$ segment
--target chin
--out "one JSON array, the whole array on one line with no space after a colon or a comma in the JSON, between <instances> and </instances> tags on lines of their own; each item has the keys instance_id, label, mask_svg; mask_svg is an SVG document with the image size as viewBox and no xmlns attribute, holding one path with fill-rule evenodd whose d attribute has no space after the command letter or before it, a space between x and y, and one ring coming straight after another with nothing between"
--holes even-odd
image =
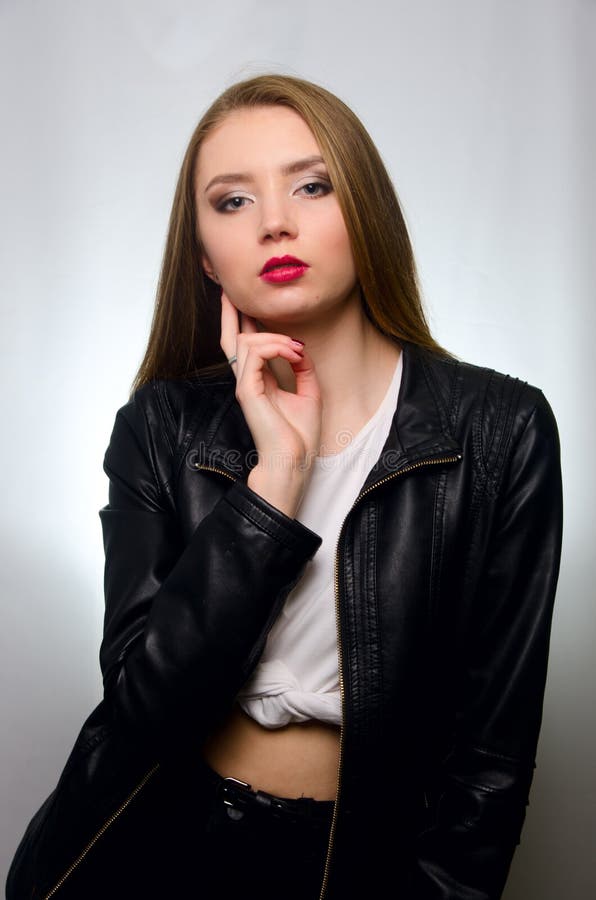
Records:
<instances>
[{"instance_id":1,"label":"chin","mask_svg":"<svg viewBox=\"0 0 596 900\"><path fill-rule=\"evenodd\" d=\"M275 322L303 320L306 317L312 317L312 311L308 309L301 310L284 308L283 310L277 310L273 313L256 315L255 319L265 325Z\"/></svg>"},{"instance_id":2,"label":"chin","mask_svg":"<svg viewBox=\"0 0 596 900\"><path fill-rule=\"evenodd\" d=\"M252 313L257 323L262 326L263 330L272 331L276 330L275 326L284 323L295 323L312 320L314 311L311 305L305 303L300 305L292 304L288 304L283 307L276 308L274 312L265 313L261 311Z\"/></svg>"}]
</instances>

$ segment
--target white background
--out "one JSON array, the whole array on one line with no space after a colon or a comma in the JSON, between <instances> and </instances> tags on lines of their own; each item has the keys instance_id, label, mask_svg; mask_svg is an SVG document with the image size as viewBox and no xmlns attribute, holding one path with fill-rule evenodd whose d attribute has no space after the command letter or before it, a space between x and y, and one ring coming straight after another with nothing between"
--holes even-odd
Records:
<instances>
[{"instance_id":1,"label":"white background","mask_svg":"<svg viewBox=\"0 0 596 900\"><path fill-rule=\"evenodd\" d=\"M230 82L265 71L284 71L322 83L348 102L368 126L397 185L413 238L433 329L438 340L464 359L517 375L543 388L557 415L562 439L566 498L565 542L542 737L527 823L506 894L507 900L583 900L594 895L593 835L596 829L594 480L595 189L596 2L590 0L383 0L315 2L144 0L0 0L1 224L0 256L2 404L0 620L1 747L0 786L0 877L4 875L26 823L54 785L80 724L100 696L98 653L102 616L102 547L98 510L108 499L102 464L116 409L123 404L145 346L173 189L186 142L206 105Z\"/></svg>"}]
</instances>

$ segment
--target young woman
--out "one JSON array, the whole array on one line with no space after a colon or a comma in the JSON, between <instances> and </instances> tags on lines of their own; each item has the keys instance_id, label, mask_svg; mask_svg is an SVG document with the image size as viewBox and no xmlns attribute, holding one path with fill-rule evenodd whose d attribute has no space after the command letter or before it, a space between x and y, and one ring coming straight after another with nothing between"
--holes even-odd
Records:
<instances>
[{"instance_id":1,"label":"young woman","mask_svg":"<svg viewBox=\"0 0 596 900\"><path fill-rule=\"evenodd\" d=\"M119 411L104 464L110 480L109 504L101 511L106 553L106 619L100 656L106 696L84 727L56 790L29 826L9 876L9 897L189 897L330 898L394 896L417 900L495 900L501 895L527 804L539 729L561 533L560 479L556 425L541 391L514 379L461 363L434 344L423 315L410 242L392 185L365 128L341 101L314 84L276 74L231 86L207 111L192 137L178 182L151 336L130 402Z\"/></svg>"}]
</instances>

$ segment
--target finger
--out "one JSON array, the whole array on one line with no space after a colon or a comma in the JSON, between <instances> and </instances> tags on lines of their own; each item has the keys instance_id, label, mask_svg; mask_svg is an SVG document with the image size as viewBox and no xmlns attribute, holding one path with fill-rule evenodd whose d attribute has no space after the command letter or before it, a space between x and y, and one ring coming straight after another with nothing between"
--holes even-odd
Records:
<instances>
[{"instance_id":1,"label":"finger","mask_svg":"<svg viewBox=\"0 0 596 900\"><path fill-rule=\"evenodd\" d=\"M314 399L320 400L321 396L320 387L314 366L314 362L305 349L296 361L289 360L295 376L296 386L296 395L310 397Z\"/></svg>"},{"instance_id":2,"label":"finger","mask_svg":"<svg viewBox=\"0 0 596 900\"><path fill-rule=\"evenodd\" d=\"M266 341L239 341L238 348L238 372L239 388L246 389L248 393L261 393L264 388L265 369L269 373L269 369L265 367L266 362L281 357L287 360L292 364L300 359L302 349L287 340L283 341L276 335L261 335L265 337L274 337L279 339Z\"/></svg>"},{"instance_id":3,"label":"finger","mask_svg":"<svg viewBox=\"0 0 596 900\"><path fill-rule=\"evenodd\" d=\"M240 327L241 332L246 334L251 333L258 333L258 329L256 324L256 320L252 317L239 311Z\"/></svg>"},{"instance_id":4,"label":"finger","mask_svg":"<svg viewBox=\"0 0 596 900\"><path fill-rule=\"evenodd\" d=\"M248 332L250 333L238 332L236 343L236 352L240 366L242 366L250 349L254 348L258 354L263 348L272 346L279 347L290 347L295 351L302 352L303 346L300 342L295 341L289 336L273 332Z\"/></svg>"}]
</instances>

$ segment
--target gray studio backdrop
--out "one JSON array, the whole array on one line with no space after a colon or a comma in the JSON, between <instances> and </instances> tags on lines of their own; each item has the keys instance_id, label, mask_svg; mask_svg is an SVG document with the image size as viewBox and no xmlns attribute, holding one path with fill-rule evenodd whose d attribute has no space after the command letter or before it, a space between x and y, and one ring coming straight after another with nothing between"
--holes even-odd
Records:
<instances>
[{"instance_id":1,"label":"gray studio backdrop","mask_svg":"<svg viewBox=\"0 0 596 900\"><path fill-rule=\"evenodd\" d=\"M596 3L592 0L373 0L363 3L312 0L203 3L175 0L0 0L0 90L2 101L0 288L1 292L2 444L0 682L1 686L0 873L2 882L24 824L54 785L80 723L100 696L98 653L102 615L102 547L98 511L108 498L102 462L116 411L124 402L146 340L168 214L181 155L193 126L207 103L230 82L266 70L284 71L319 81L348 101L366 122L395 180L414 240L433 328L439 341L463 358L515 374L543 388L559 418L567 493L565 544L538 767L525 830L506 893L507 900L585 900L596 893L591 839L595 831L594 598L594 333L595 135Z\"/></svg>"}]
</instances>

